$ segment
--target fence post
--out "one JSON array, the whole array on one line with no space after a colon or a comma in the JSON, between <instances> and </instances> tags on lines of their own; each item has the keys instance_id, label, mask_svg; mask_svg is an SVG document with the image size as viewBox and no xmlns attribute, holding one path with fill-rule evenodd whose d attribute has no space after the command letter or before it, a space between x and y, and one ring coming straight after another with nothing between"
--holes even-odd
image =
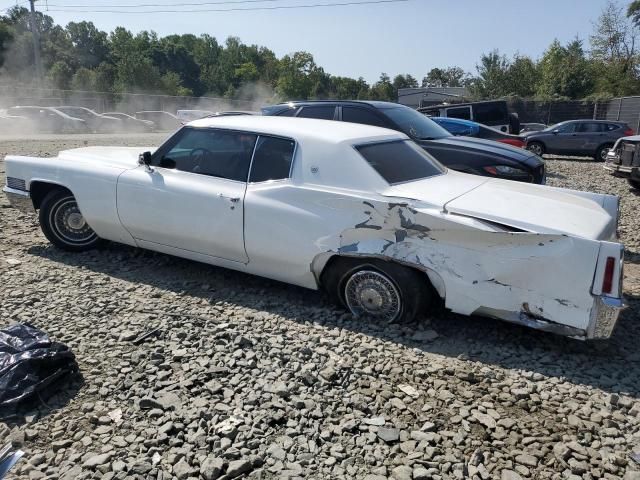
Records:
<instances>
[{"instance_id":1,"label":"fence post","mask_svg":"<svg viewBox=\"0 0 640 480\"><path fill-rule=\"evenodd\" d=\"M640 132L640 114L639 112L638 118L636 130L636 133Z\"/></svg>"},{"instance_id":2,"label":"fence post","mask_svg":"<svg viewBox=\"0 0 640 480\"><path fill-rule=\"evenodd\" d=\"M598 106L598 102L597 99L594 103L594 109L593 116L593 120L596 120L597 118Z\"/></svg>"},{"instance_id":3,"label":"fence post","mask_svg":"<svg viewBox=\"0 0 640 480\"><path fill-rule=\"evenodd\" d=\"M552 102L549 102L548 116L547 119L547 125L550 125L551 112Z\"/></svg>"}]
</instances>

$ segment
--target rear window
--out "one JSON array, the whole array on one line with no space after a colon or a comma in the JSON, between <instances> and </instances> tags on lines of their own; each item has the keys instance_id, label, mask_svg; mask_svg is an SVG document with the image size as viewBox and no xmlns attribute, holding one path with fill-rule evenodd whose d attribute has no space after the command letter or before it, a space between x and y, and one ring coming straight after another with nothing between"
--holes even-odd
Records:
<instances>
[{"instance_id":1,"label":"rear window","mask_svg":"<svg viewBox=\"0 0 640 480\"><path fill-rule=\"evenodd\" d=\"M509 123L508 111L505 103L500 102L498 103L493 103L473 104L473 115L476 122L488 124L497 124L501 123L505 124Z\"/></svg>"},{"instance_id":2,"label":"rear window","mask_svg":"<svg viewBox=\"0 0 640 480\"><path fill-rule=\"evenodd\" d=\"M249 182L262 182L270 180L277 180L289 178L295 145L294 140L263 136L260 136L256 145L250 174Z\"/></svg>"},{"instance_id":3,"label":"rear window","mask_svg":"<svg viewBox=\"0 0 640 480\"><path fill-rule=\"evenodd\" d=\"M303 107L301 111L297 116L301 118L323 119L327 120L331 120L334 118L335 106L312 106L310 107Z\"/></svg>"},{"instance_id":4,"label":"rear window","mask_svg":"<svg viewBox=\"0 0 640 480\"><path fill-rule=\"evenodd\" d=\"M392 185L426 178L441 174L445 171L444 167L417 145L410 141L394 141L361 145L355 147L371 167L375 169L388 183Z\"/></svg>"}]
</instances>

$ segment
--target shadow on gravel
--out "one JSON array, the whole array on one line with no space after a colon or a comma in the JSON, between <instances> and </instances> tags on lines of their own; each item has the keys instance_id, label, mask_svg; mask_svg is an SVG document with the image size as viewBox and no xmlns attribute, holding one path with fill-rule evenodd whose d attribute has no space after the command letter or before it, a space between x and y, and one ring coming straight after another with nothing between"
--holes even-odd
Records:
<instances>
[{"instance_id":1,"label":"shadow on gravel","mask_svg":"<svg viewBox=\"0 0 640 480\"><path fill-rule=\"evenodd\" d=\"M563 378L575 384L589 385L613 393L620 393L640 398L640 296L627 297L630 306L622 314L612 338L605 342L582 342L486 318L468 317L442 312L429 319L430 324L382 325L356 319L331 305L322 293L288 285L254 276L152 252L115 244L110 244L101 250L76 254L67 253L50 246L35 246L28 249L29 253L49 260L83 268L138 284L145 284L171 293L205 299L212 303L221 301L278 315L300 323L313 323L332 328L342 328L436 354L549 376ZM440 336L432 341L417 341L413 334L426 328L433 328ZM160 309L179 308L179 304L165 304ZM179 297L172 296L173 301L179 301Z\"/></svg>"},{"instance_id":2,"label":"shadow on gravel","mask_svg":"<svg viewBox=\"0 0 640 480\"><path fill-rule=\"evenodd\" d=\"M53 395L45 396L40 395L36 396L18 408L10 411L0 411L0 421L11 427L24 425L29 417L39 418L43 418L56 412L62 409L75 398L85 383L81 373L77 372L64 378L56 387L57 392Z\"/></svg>"}]
</instances>

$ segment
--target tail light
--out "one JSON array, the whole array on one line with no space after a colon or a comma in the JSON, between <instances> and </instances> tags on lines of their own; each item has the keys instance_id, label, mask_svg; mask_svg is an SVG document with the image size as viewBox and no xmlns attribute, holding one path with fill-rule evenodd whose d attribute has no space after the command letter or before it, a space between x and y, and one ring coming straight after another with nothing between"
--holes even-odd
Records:
<instances>
[{"instance_id":1,"label":"tail light","mask_svg":"<svg viewBox=\"0 0 640 480\"><path fill-rule=\"evenodd\" d=\"M616 259L613 257L607 257L605 268L604 276L602 284L602 293L606 294L610 294L612 292L613 284L613 278L615 270L615 263Z\"/></svg>"},{"instance_id":2,"label":"tail light","mask_svg":"<svg viewBox=\"0 0 640 480\"><path fill-rule=\"evenodd\" d=\"M523 148L525 147L525 143L523 140L519 139L513 139L505 138L503 139L499 139L498 141L502 143L508 144L514 146L514 147Z\"/></svg>"},{"instance_id":3,"label":"tail light","mask_svg":"<svg viewBox=\"0 0 640 480\"><path fill-rule=\"evenodd\" d=\"M634 130L629 127L628 126L624 132L623 131L624 136L633 136L635 134Z\"/></svg>"}]
</instances>

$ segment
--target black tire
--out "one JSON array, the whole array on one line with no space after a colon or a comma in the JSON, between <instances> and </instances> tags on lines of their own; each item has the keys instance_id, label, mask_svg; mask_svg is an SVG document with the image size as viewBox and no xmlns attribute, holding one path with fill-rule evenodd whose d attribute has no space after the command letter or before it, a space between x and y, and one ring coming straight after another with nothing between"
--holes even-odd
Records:
<instances>
[{"instance_id":1,"label":"black tire","mask_svg":"<svg viewBox=\"0 0 640 480\"><path fill-rule=\"evenodd\" d=\"M369 316L390 323L406 323L412 321L429 307L433 299L433 294L426 274L395 263L376 259L341 258L330 264L323 273L321 280L324 287L333 301L349 310L355 316ZM370 303L363 306L365 300Z\"/></svg>"},{"instance_id":2,"label":"black tire","mask_svg":"<svg viewBox=\"0 0 640 480\"><path fill-rule=\"evenodd\" d=\"M540 142L536 141L534 141L527 143L526 149L539 156L545 155L544 154L546 150L544 145Z\"/></svg>"},{"instance_id":3,"label":"black tire","mask_svg":"<svg viewBox=\"0 0 640 480\"><path fill-rule=\"evenodd\" d=\"M74 196L68 190L56 189L47 194L40 205L39 220L41 228L46 238L55 246L68 251L78 252L93 249L100 245L102 241L86 222L82 216Z\"/></svg>"},{"instance_id":4,"label":"black tire","mask_svg":"<svg viewBox=\"0 0 640 480\"><path fill-rule=\"evenodd\" d=\"M634 179L628 178L627 180L630 186L635 189L638 190L640 190L640 180L638 179Z\"/></svg>"},{"instance_id":5,"label":"black tire","mask_svg":"<svg viewBox=\"0 0 640 480\"><path fill-rule=\"evenodd\" d=\"M599 147L596 152L594 156L594 159L599 162L604 162L606 161L606 157L608 150L612 148L614 144L604 144Z\"/></svg>"}]
</instances>

